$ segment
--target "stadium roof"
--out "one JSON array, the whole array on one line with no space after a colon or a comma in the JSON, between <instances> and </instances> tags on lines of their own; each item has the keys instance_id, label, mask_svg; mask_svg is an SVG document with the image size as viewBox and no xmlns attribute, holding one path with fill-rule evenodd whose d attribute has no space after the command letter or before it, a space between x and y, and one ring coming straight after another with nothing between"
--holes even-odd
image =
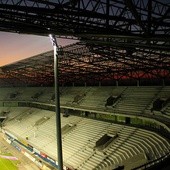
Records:
<instances>
[{"instance_id":1,"label":"stadium roof","mask_svg":"<svg viewBox=\"0 0 170 170\"><path fill-rule=\"evenodd\" d=\"M161 51L161 55L155 51L148 54L147 52L140 50L133 52L129 51L130 54L128 55L126 50L121 49L117 49L109 47L101 48L93 46L93 47L85 45L81 43L77 43L67 46L63 47L59 55L59 79L61 84L69 84L71 83L84 84L85 82L90 85L94 85L100 82L107 85L110 82L116 80L126 80L128 79L133 80L152 79L156 79L160 80L165 79L169 79L170 75L169 59L169 55ZM54 81L53 51L49 51L29 58L1 67L1 71L0 75L0 79L10 83L21 85L52 85Z\"/></svg>"},{"instance_id":2,"label":"stadium roof","mask_svg":"<svg viewBox=\"0 0 170 170\"><path fill-rule=\"evenodd\" d=\"M170 78L170 7L169 0L80 0L6 0L0 0L0 31L4 31L20 33L44 35L47 36L50 32L60 37L79 39L80 43L64 48L64 55L60 56L60 83L75 82L101 82L106 81L130 79L141 79L145 78L168 79ZM48 85L53 83L53 61L52 52L48 52L4 67L2 67L1 79L8 80L5 78L14 78L29 84L39 84Z\"/></svg>"}]
</instances>

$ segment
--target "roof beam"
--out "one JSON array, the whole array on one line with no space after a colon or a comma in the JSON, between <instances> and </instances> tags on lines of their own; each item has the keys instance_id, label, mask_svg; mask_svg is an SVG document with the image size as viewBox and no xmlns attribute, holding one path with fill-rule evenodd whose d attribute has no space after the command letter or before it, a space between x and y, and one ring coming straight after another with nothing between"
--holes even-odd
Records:
<instances>
[{"instance_id":1,"label":"roof beam","mask_svg":"<svg viewBox=\"0 0 170 170\"><path fill-rule=\"evenodd\" d=\"M125 0L125 3L133 15L136 20L136 21L141 28L144 33L146 33L146 29L143 23L142 22L141 17L138 13L135 6L132 1L133 0Z\"/></svg>"}]
</instances>

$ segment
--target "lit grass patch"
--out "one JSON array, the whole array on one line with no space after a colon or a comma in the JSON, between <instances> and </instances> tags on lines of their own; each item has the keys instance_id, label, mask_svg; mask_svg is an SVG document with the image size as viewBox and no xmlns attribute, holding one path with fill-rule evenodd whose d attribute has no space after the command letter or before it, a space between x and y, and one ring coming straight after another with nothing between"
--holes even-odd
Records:
<instances>
[{"instance_id":1,"label":"lit grass patch","mask_svg":"<svg viewBox=\"0 0 170 170\"><path fill-rule=\"evenodd\" d=\"M18 162L18 161L15 160L15 161L10 160L2 158L0 158L0 169L3 170L18 170L17 166Z\"/></svg>"},{"instance_id":2,"label":"lit grass patch","mask_svg":"<svg viewBox=\"0 0 170 170\"><path fill-rule=\"evenodd\" d=\"M2 153L1 151L0 156L0 170L18 170L17 164L18 165L20 163L19 160L11 160L4 157L7 156L12 156L11 153Z\"/></svg>"}]
</instances>

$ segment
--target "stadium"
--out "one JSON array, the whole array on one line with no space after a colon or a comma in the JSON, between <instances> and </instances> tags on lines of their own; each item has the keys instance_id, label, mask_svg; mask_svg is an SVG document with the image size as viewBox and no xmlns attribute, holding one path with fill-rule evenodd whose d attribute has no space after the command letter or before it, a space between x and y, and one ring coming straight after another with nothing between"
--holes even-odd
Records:
<instances>
[{"instance_id":1,"label":"stadium","mask_svg":"<svg viewBox=\"0 0 170 170\"><path fill-rule=\"evenodd\" d=\"M0 31L48 36L53 33L53 46L57 47L57 51L53 50L13 63L0 67L0 121L1 131L0 166L2 170L19 170L20 161L15 154L19 153L30 160L38 169L90 170L118 170L123 169L128 170L132 169L137 170L142 169L165 170L170 168L170 47L170 3L166 0L82 0L27 0L6 1L0 0L0 7ZM77 43L72 44L62 47L58 47L55 40L60 37L70 39L76 39ZM15 149L15 153L8 153L2 144ZM59 141L62 146L59 150Z\"/></svg>"}]
</instances>

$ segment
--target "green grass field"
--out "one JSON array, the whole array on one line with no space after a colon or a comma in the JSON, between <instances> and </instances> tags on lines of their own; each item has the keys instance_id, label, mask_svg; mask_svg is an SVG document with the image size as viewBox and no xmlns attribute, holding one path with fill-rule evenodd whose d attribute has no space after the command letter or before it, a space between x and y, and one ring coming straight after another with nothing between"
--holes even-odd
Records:
<instances>
[{"instance_id":1,"label":"green grass field","mask_svg":"<svg viewBox=\"0 0 170 170\"><path fill-rule=\"evenodd\" d=\"M0 170L18 170L17 165L19 162L18 160L11 160L3 158L0 158ZM3 153L3 155L1 152L1 155L7 156L11 156L11 154L7 153L8 154Z\"/></svg>"}]
</instances>

